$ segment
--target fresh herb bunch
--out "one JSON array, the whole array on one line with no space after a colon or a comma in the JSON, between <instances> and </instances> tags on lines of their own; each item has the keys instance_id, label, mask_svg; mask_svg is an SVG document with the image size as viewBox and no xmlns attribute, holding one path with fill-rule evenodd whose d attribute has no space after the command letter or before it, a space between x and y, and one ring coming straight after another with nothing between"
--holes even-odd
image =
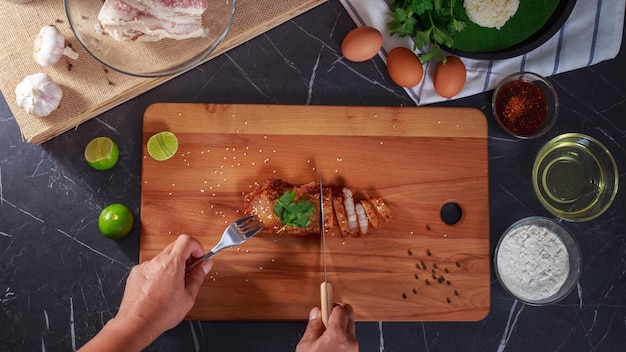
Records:
<instances>
[{"instance_id":1,"label":"fresh herb bunch","mask_svg":"<svg viewBox=\"0 0 626 352\"><path fill-rule=\"evenodd\" d=\"M414 49L421 49L430 42L432 41L433 45L431 51L423 54L419 55L421 61L426 62L435 57L445 63L445 56L441 49L440 45L452 48L454 45L453 35L461 32L466 28L466 23L455 15L454 10L457 1L462 0L391 0L391 4L392 10L390 14L393 19L387 25L391 35L396 34L402 37L408 35L414 38Z\"/></svg>"},{"instance_id":2,"label":"fresh herb bunch","mask_svg":"<svg viewBox=\"0 0 626 352\"><path fill-rule=\"evenodd\" d=\"M300 227L300 228L308 226L310 222L309 216L314 212L314 206L313 202L306 200L302 200L295 202L296 191L291 191L287 190L282 196L278 198L273 208L274 212L280 219L283 225L277 232L278 234L288 226Z\"/></svg>"}]
</instances>

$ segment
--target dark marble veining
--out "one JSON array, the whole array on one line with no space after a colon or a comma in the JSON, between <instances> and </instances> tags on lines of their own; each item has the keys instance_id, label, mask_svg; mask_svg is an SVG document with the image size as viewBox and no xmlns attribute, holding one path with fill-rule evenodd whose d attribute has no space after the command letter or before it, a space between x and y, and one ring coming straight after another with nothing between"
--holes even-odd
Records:
<instances>
[{"instance_id":1,"label":"dark marble veining","mask_svg":"<svg viewBox=\"0 0 626 352\"><path fill-rule=\"evenodd\" d=\"M78 349L117 312L128 273L138 260L139 230L137 224L128 239L112 241L99 234L96 217L105 205L122 201L139 217L141 173L141 128L143 111L153 102L188 102L355 105L414 105L413 101L391 82L379 57L365 63L351 64L340 57L341 38L355 26L337 1L330 1L175 79L105 113L44 144L33 145L23 142L17 125L4 100L0 100L0 351L68 351ZM487 318L478 322L438 323L357 323L357 334L362 351L617 351L626 349L626 194L624 187L626 168L626 56L623 51L615 60L551 77L561 101L560 119L551 131L537 140L520 140L509 137L494 122L490 108L490 92L436 105L441 106L471 106L483 110L489 122L489 154L492 251L503 230L519 218L531 215L550 216L533 195L530 174L534 155L549 138L564 132L579 131L596 137L612 151L618 164L622 186L612 207L601 217L584 223L562 223L581 243L584 269L576 289L560 303L545 307L527 307L506 294L493 275L491 309ZM151 351L293 351L305 327L304 319L297 322L208 322L186 321L160 338L147 349ZM85 163L82 153L87 141L104 134L118 141L121 152L119 164L111 171L95 172Z\"/></svg>"}]
</instances>

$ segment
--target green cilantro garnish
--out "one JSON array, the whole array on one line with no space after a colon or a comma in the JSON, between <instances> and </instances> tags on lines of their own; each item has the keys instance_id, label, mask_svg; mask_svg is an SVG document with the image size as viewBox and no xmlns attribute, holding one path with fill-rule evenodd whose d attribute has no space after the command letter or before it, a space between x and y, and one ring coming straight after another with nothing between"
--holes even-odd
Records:
<instances>
[{"instance_id":1,"label":"green cilantro garnish","mask_svg":"<svg viewBox=\"0 0 626 352\"><path fill-rule=\"evenodd\" d=\"M297 202L294 202L296 191L291 191L287 190L282 196L278 198L273 208L274 212L280 219L283 225L277 232L278 234L288 226L300 227L300 228L308 226L310 222L309 216L314 212L314 206L313 202L306 200L301 200Z\"/></svg>"},{"instance_id":2,"label":"green cilantro garnish","mask_svg":"<svg viewBox=\"0 0 626 352\"><path fill-rule=\"evenodd\" d=\"M458 0L391 0L392 10L390 14L393 20L386 24L391 34L397 34L402 37L409 35L414 38L414 49L421 49L430 42L432 41L433 45L431 51L423 54L419 55L421 61L425 62L435 57L445 63L445 56L441 50L440 44L450 48L454 47L453 35L459 33L465 29L466 23L455 15L454 10L455 4Z\"/></svg>"}]
</instances>

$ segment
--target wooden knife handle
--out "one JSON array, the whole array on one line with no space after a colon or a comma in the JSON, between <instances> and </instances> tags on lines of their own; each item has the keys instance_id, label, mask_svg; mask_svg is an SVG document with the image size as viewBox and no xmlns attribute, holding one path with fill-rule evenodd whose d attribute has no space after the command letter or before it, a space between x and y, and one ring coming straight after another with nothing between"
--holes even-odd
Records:
<instances>
[{"instance_id":1,"label":"wooden knife handle","mask_svg":"<svg viewBox=\"0 0 626 352\"><path fill-rule=\"evenodd\" d=\"M324 282L320 284L321 300L321 308L322 320L326 328L328 325L328 320L332 310L333 306L333 295L332 286L329 282Z\"/></svg>"}]
</instances>

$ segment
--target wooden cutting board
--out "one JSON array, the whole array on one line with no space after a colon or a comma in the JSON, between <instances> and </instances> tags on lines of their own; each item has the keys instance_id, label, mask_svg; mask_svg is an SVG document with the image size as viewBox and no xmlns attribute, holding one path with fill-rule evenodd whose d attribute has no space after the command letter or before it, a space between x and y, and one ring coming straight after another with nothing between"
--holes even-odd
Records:
<instances>
[{"instance_id":1,"label":"wooden cutting board","mask_svg":"<svg viewBox=\"0 0 626 352\"><path fill-rule=\"evenodd\" d=\"M214 246L229 223L243 216L243 197L254 185L270 178L280 178L293 183L316 181L321 171L325 184L346 185L359 197L376 194L382 196L391 208L396 218L367 236L343 238L337 233L327 233L328 281L333 284L335 300L352 304L357 321L475 321L486 317L490 307L490 267L487 126L485 117L479 110L464 108L240 105L218 104L161 104L151 105L144 113L141 212L140 262L151 259L181 233L192 235L208 250ZM255 237L241 245L221 252L214 259L214 265L188 318L206 320L305 320L310 309L319 304L319 286L323 279L319 236L299 237L272 235ZM170 160L158 162L147 156L145 144L150 136L162 130L174 131L180 142L178 153ZM450 226L442 221L439 210L449 201L461 206L462 219Z\"/></svg>"}]
</instances>

